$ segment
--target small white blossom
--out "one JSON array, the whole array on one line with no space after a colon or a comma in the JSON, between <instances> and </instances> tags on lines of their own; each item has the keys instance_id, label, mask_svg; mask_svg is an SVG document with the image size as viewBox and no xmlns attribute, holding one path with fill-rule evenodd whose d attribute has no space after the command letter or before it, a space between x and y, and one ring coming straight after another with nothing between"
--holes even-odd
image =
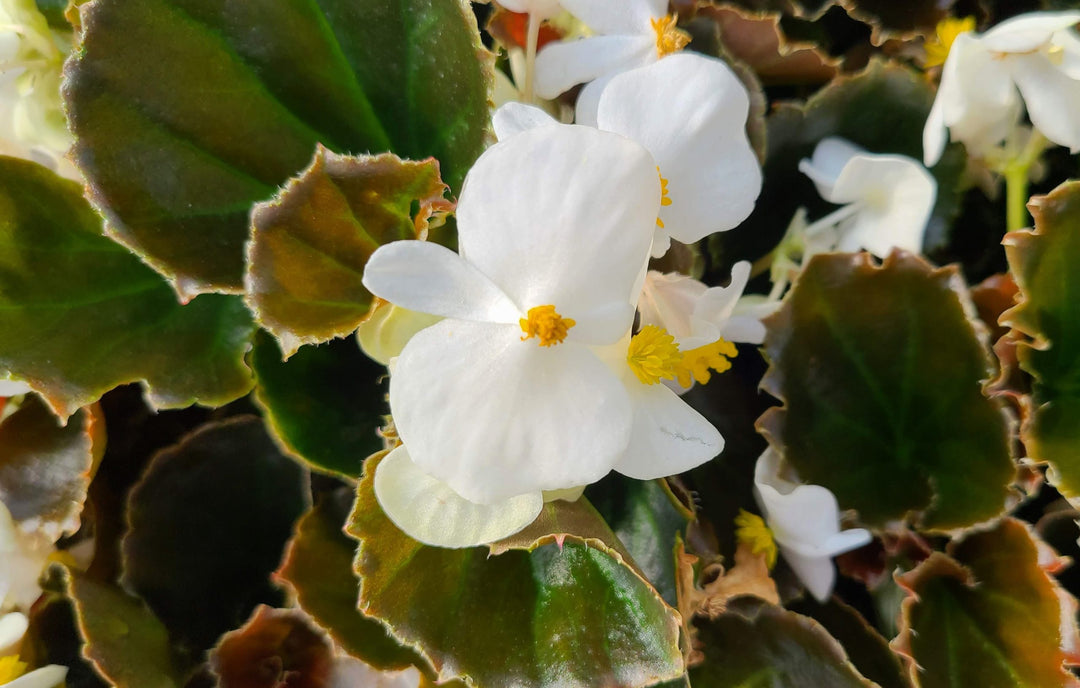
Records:
<instances>
[{"instance_id":1,"label":"small white blossom","mask_svg":"<svg viewBox=\"0 0 1080 688\"><path fill-rule=\"evenodd\" d=\"M983 34L963 33L956 37L943 67L939 90L924 129L924 159L927 167L938 163L948 138L965 143L970 154L980 157L1009 137L1018 124L1024 105L1035 128L1054 143L1068 147L1074 153L1080 150L1080 119L1075 115L1080 109L1080 40L1073 28L1080 20L1080 11L1028 13L1005 21Z\"/></svg>"},{"instance_id":2,"label":"small white blossom","mask_svg":"<svg viewBox=\"0 0 1080 688\"><path fill-rule=\"evenodd\" d=\"M872 541L871 533L864 529L840 530L840 516L836 497L826 488L819 485L800 484L789 475L784 477L781 456L771 446L756 462L754 479L755 497L782 556L811 594L820 602L825 602L831 594L835 581L834 556L860 547Z\"/></svg>"}]
</instances>

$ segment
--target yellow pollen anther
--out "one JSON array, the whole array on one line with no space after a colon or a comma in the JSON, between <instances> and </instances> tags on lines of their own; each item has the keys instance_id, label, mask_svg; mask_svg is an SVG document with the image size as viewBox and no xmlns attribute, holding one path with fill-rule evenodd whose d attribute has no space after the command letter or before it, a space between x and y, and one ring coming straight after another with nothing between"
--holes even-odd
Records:
<instances>
[{"instance_id":1,"label":"yellow pollen anther","mask_svg":"<svg viewBox=\"0 0 1080 688\"><path fill-rule=\"evenodd\" d=\"M721 373L731 368L730 358L734 358L738 352L736 347L722 338L712 343L684 352L681 363L676 372L676 377L680 385L688 388L693 380L700 384L705 384L709 382L712 372Z\"/></svg>"},{"instance_id":2,"label":"yellow pollen anther","mask_svg":"<svg viewBox=\"0 0 1080 688\"><path fill-rule=\"evenodd\" d=\"M651 26L656 33L656 44L658 56L662 57L678 51L685 47L691 40L691 34L677 28L677 15L668 15L657 19L650 19Z\"/></svg>"},{"instance_id":3,"label":"yellow pollen anther","mask_svg":"<svg viewBox=\"0 0 1080 688\"><path fill-rule=\"evenodd\" d=\"M668 184L668 180L664 178L660 172L659 166L656 167L660 179L662 192L661 205L663 208L671 205L673 200L669 197ZM662 229L664 228L664 222L658 216L655 224Z\"/></svg>"},{"instance_id":4,"label":"yellow pollen anther","mask_svg":"<svg viewBox=\"0 0 1080 688\"><path fill-rule=\"evenodd\" d=\"M777 547L771 529L767 526L762 518L745 510L740 509L739 513L736 517L734 522L736 527L735 535L738 542L749 546L753 554L764 554L767 567L771 569L775 565L777 558Z\"/></svg>"},{"instance_id":5,"label":"yellow pollen anther","mask_svg":"<svg viewBox=\"0 0 1080 688\"><path fill-rule=\"evenodd\" d=\"M663 379L675 379L682 361L682 355L673 337L665 329L651 325L645 325L630 341L627 356L628 365L642 383L650 385L659 383Z\"/></svg>"},{"instance_id":6,"label":"yellow pollen anther","mask_svg":"<svg viewBox=\"0 0 1080 688\"><path fill-rule=\"evenodd\" d=\"M530 308L527 314L527 319L520 319L519 324L525 335L520 339L523 341L538 336L540 346L547 347L560 343L566 338L569 329L576 324L575 320L561 317L555 310L554 305L545 305Z\"/></svg>"},{"instance_id":7,"label":"yellow pollen anther","mask_svg":"<svg viewBox=\"0 0 1080 688\"><path fill-rule=\"evenodd\" d=\"M0 657L0 685L13 681L22 676L25 672L27 667L26 663L20 661L17 655Z\"/></svg>"},{"instance_id":8,"label":"yellow pollen anther","mask_svg":"<svg viewBox=\"0 0 1080 688\"><path fill-rule=\"evenodd\" d=\"M936 29L936 36L925 43L926 59L924 65L928 68L944 64L953 44L959 35L973 31L977 27L973 15L962 19L949 17L938 23Z\"/></svg>"}]
</instances>

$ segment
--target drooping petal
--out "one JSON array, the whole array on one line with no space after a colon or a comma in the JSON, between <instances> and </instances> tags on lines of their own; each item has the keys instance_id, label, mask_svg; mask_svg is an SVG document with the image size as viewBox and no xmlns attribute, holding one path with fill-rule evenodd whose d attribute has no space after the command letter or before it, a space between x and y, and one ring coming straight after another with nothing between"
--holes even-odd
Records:
<instances>
[{"instance_id":1,"label":"drooping petal","mask_svg":"<svg viewBox=\"0 0 1080 688\"><path fill-rule=\"evenodd\" d=\"M1064 12L1030 12L1009 19L998 24L982 35L980 39L988 50L1001 53L1030 53L1038 50L1050 42L1053 33L1073 27L1080 22L1080 11L1066 11Z\"/></svg>"},{"instance_id":2,"label":"drooping petal","mask_svg":"<svg viewBox=\"0 0 1080 688\"><path fill-rule=\"evenodd\" d=\"M836 201L832 199L836 182L842 171L849 161L856 155L863 154L865 150L845 139L838 137L827 137L818 143L810 159L800 161L798 170L812 179L821 197L833 203L841 203L847 201Z\"/></svg>"},{"instance_id":3,"label":"drooping petal","mask_svg":"<svg viewBox=\"0 0 1080 688\"><path fill-rule=\"evenodd\" d=\"M683 243L693 243L714 232L732 229L750 214L761 188L761 170L745 131L750 99L744 86L722 61L690 53L678 53L649 65L615 76L601 94L597 116L598 127L636 140L652 153L662 177L668 181L670 204L660 210L665 232Z\"/></svg>"},{"instance_id":4,"label":"drooping petal","mask_svg":"<svg viewBox=\"0 0 1080 688\"><path fill-rule=\"evenodd\" d=\"M611 0L564 0L563 7L595 32L601 34L635 34L648 35L651 30L650 19L666 15L668 0L619 0L615 2Z\"/></svg>"},{"instance_id":5,"label":"drooping petal","mask_svg":"<svg viewBox=\"0 0 1080 688\"><path fill-rule=\"evenodd\" d=\"M634 423L630 442L626 451L615 465L615 470L629 477L642 480L654 479L687 471L712 459L722 451L724 442L718 430L664 384L644 385L630 374L624 380L634 407Z\"/></svg>"},{"instance_id":6,"label":"drooping petal","mask_svg":"<svg viewBox=\"0 0 1080 688\"><path fill-rule=\"evenodd\" d=\"M1045 54L1037 53L1012 57L1011 64L1014 78L1024 100L1033 126L1054 143L1068 147L1074 153L1080 151L1080 119L1077 115L1080 111L1080 80L1071 77L1063 71Z\"/></svg>"},{"instance_id":7,"label":"drooping petal","mask_svg":"<svg viewBox=\"0 0 1080 688\"><path fill-rule=\"evenodd\" d=\"M605 75L628 69L642 62L650 53L656 56L655 36L629 35L601 35L569 41L548 44L537 54L535 66L535 89L538 96L547 99L553 99L577 84L586 83Z\"/></svg>"},{"instance_id":8,"label":"drooping petal","mask_svg":"<svg viewBox=\"0 0 1080 688\"><path fill-rule=\"evenodd\" d=\"M4 684L4 688L57 688L65 679L68 671L67 667L56 665L48 665L32 671L8 683Z\"/></svg>"},{"instance_id":9,"label":"drooping petal","mask_svg":"<svg viewBox=\"0 0 1080 688\"><path fill-rule=\"evenodd\" d=\"M416 334L398 358L390 383L390 403L396 427L415 464L470 501L490 505L522 494L589 484L606 474L629 443L632 413L627 391L607 366L586 347L568 340L555 346L539 347L534 339L524 341L519 327L452 320L445 320Z\"/></svg>"},{"instance_id":10,"label":"drooping petal","mask_svg":"<svg viewBox=\"0 0 1080 688\"><path fill-rule=\"evenodd\" d=\"M492 117L492 123L495 134L498 140L504 140L518 133L541 126L559 123L540 108L522 103L516 102L508 102L497 109Z\"/></svg>"},{"instance_id":11,"label":"drooping petal","mask_svg":"<svg viewBox=\"0 0 1080 688\"><path fill-rule=\"evenodd\" d=\"M492 281L459 255L440 245L421 241L397 241L378 248L367 261L362 281L365 287L377 296L409 310L446 317L487 322L516 323L522 314L517 307Z\"/></svg>"},{"instance_id":12,"label":"drooping petal","mask_svg":"<svg viewBox=\"0 0 1080 688\"><path fill-rule=\"evenodd\" d=\"M646 262L661 198L660 183L650 154L639 145L623 137L576 125L541 127L520 133L489 148L475 163L466 180L457 209L460 254L493 281L524 312L541 305L553 305L560 314L579 323L581 330L570 329L571 338L596 328L588 325L589 314L610 312L611 304L633 303L638 295L633 290ZM615 323L593 344L615 341L629 326L629 322Z\"/></svg>"},{"instance_id":13,"label":"drooping petal","mask_svg":"<svg viewBox=\"0 0 1080 688\"><path fill-rule=\"evenodd\" d=\"M821 603L825 603L831 595L835 583L836 573L832 558L820 556L805 556L777 542L781 555L795 573L797 577L816 600Z\"/></svg>"},{"instance_id":14,"label":"drooping petal","mask_svg":"<svg viewBox=\"0 0 1080 688\"><path fill-rule=\"evenodd\" d=\"M361 323L356 331L357 340L364 353L377 362L388 365L392 359L399 355L405 345L416 333L440 320L438 316L408 310L384 301L369 315L368 319Z\"/></svg>"},{"instance_id":15,"label":"drooping petal","mask_svg":"<svg viewBox=\"0 0 1080 688\"><path fill-rule=\"evenodd\" d=\"M413 462L404 446L398 446L378 464L374 481L375 495L386 514L402 531L419 542L437 547L456 548L477 546L493 542L517 532L534 521L543 507L544 499L539 491L516 496L504 501L486 505L473 503L460 496L445 483L426 473Z\"/></svg>"}]
</instances>

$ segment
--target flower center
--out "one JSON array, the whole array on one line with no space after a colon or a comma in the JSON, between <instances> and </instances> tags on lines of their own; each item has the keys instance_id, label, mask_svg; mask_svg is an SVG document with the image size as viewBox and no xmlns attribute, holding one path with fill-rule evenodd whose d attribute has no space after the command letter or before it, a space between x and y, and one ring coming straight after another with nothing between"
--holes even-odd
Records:
<instances>
[{"instance_id":1,"label":"flower center","mask_svg":"<svg viewBox=\"0 0 1080 688\"><path fill-rule=\"evenodd\" d=\"M13 681L23 675L27 669L27 664L20 661L17 655L0 657L0 685Z\"/></svg>"},{"instance_id":2,"label":"flower center","mask_svg":"<svg viewBox=\"0 0 1080 688\"><path fill-rule=\"evenodd\" d=\"M777 546L771 530L761 517L741 509L735 519L736 530L735 534L738 542L749 546L753 554L764 554L767 566L771 569L775 565L777 557Z\"/></svg>"},{"instance_id":3,"label":"flower center","mask_svg":"<svg viewBox=\"0 0 1080 688\"><path fill-rule=\"evenodd\" d=\"M656 19L650 19L650 23L657 36L656 41L657 53L660 58L680 50L690 42L691 38L690 34L677 28L677 15L669 15Z\"/></svg>"},{"instance_id":4,"label":"flower center","mask_svg":"<svg viewBox=\"0 0 1080 688\"><path fill-rule=\"evenodd\" d=\"M525 334L521 339L523 341L535 337L539 338L539 345L545 347L561 343L567 336L569 328L573 327L576 323L573 319L564 318L555 311L554 305L545 305L530 308L526 318L519 320L520 327Z\"/></svg>"},{"instance_id":5,"label":"flower center","mask_svg":"<svg viewBox=\"0 0 1080 688\"><path fill-rule=\"evenodd\" d=\"M661 205L663 208L671 205L673 200L669 197L668 184L668 180L664 178L660 172L659 166L656 167L660 179L662 192ZM661 218L657 217L656 223L659 228L663 229L665 225Z\"/></svg>"},{"instance_id":6,"label":"flower center","mask_svg":"<svg viewBox=\"0 0 1080 688\"><path fill-rule=\"evenodd\" d=\"M638 379L644 384L650 385L659 383L663 379L673 379L677 376L683 357L672 335L662 328L647 324L631 339L627 355L627 363Z\"/></svg>"},{"instance_id":7,"label":"flower center","mask_svg":"<svg viewBox=\"0 0 1080 688\"><path fill-rule=\"evenodd\" d=\"M738 352L734 344L721 338L712 343L684 352L677 373L678 383L684 387L689 387L692 379L700 384L707 384L711 378L712 370L719 374L733 367L729 359L735 357Z\"/></svg>"},{"instance_id":8,"label":"flower center","mask_svg":"<svg viewBox=\"0 0 1080 688\"><path fill-rule=\"evenodd\" d=\"M970 16L963 19L948 17L937 24L935 37L927 41L925 45L926 55L925 67L932 67L944 64L954 42L959 35L973 31L976 25L974 16Z\"/></svg>"}]
</instances>

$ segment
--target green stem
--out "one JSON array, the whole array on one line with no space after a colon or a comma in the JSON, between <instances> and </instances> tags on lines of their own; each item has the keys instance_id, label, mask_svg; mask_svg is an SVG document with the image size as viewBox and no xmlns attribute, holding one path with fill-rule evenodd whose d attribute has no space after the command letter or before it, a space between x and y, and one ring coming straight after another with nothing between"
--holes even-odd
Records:
<instances>
[{"instance_id":1,"label":"green stem","mask_svg":"<svg viewBox=\"0 0 1080 688\"><path fill-rule=\"evenodd\" d=\"M1027 143L1019 155L1006 166L1003 173L1006 187L1007 230L1011 232L1026 228L1030 224L1026 206L1029 199L1028 190L1028 183L1031 166L1037 161L1047 146L1047 140L1038 130L1033 130Z\"/></svg>"}]
</instances>

